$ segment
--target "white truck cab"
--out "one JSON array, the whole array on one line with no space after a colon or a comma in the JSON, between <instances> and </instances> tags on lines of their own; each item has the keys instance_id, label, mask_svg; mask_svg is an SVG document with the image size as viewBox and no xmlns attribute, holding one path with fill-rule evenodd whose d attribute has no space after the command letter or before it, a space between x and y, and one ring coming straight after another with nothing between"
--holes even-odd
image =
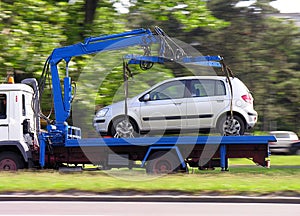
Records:
<instances>
[{"instance_id":1,"label":"white truck cab","mask_svg":"<svg viewBox=\"0 0 300 216\"><path fill-rule=\"evenodd\" d=\"M30 150L30 145L31 147L36 139L37 141L36 132L36 128L37 128L34 111L32 106L33 102L34 91L33 88L26 84L21 83L17 84L12 83L10 84L0 84L0 161L7 158L6 163L1 164L0 162L0 168L9 170L13 167L1 167L2 166L17 166L17 168L23 168L29 161L31 157ZM11 163L7 162L13 157L13 159L18 158L19 163Z\"/></svg>"}]
</instances>

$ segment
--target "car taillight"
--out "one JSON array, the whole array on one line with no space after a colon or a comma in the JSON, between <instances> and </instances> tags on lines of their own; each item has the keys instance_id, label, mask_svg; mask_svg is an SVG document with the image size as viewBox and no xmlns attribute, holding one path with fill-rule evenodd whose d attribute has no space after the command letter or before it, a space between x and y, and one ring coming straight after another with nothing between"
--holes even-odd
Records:
<instances>
[{"instance_id":1,"label":"car taillight","mask_svg":"<svg viewBox=\"0 0 300 216\"><path fill-rule=\"evenodd\" d=\"M252 98L251 94L247 93L249 94L243 95L241 96L244 101L248 103L251 103L252 105L253 101L253 96Z\"/></svg>"}]
</instances>

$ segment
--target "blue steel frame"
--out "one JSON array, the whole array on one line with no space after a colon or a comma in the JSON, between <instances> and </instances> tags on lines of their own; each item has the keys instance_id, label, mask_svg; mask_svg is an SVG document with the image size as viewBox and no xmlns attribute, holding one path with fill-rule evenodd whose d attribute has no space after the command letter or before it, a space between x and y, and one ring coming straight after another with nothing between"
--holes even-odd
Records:
<instances>
[{"instance_id":1,"label":"blue steel frame","mask_svg":"<svg viewBox=\"0 0 300 216\"><path fill-rule=\"evenodd\" d=\"M222 67L221 63L219 61L223 60L223 58L219 56L206 56L188 57L184 57L180 59L176 60L174 60L162 57L156 56L148 56L134 55L130 54L123 57L126 59L129 59L128 64L139 64L142 62L149 62L163 64L169 62L175 62L185 64L197 64L203 66L218 67Z\"/></svg>"},{"instance_id":2,"label":"blue steel frame","mask_svg":"<svg viewBox=\"0 0 300 216\"><path fill-rule=\"evenodd\" d=\"M226 170L228 165L227 162L227 151L226 146L231 145L237 145L241 144L246 145L256 144L263 145L268 145L269 142L275 142L276 138L273 136L211 136L201 136L197 137L191 136L184 136L180 137L174 136L168 137L162 137L158 140L157 137L149 137L127 138L99 138L77 139L70 139L66 140L65 144L57 143L52 144L54 147L63 145L67 148L80 147L126 147L126 149L130 150L132 146L144 146L149 147L146 153L142 162L142 166L144 166L152 150L168 150L175 149L176 153L184 169L186 165L179 148L177 147L184 147L184 145L220 145L220 154L221 166L222 170ZM48 137L44 134L40 134L40 164L43 168L45 164L45 156L46 140Z\"/></svg>"},{"instance_id":3,"label":"blue steel frame","mask_svg":"<svg viewBox=\"0 0 300 216\"><path fill-rule=\"evenodd\" d=\"M175 150L179 160L183 168L186 168L186 165L183 157L180 151L177 146L150 146L143 160L142 161L141 167L144 167L145 164L148 159L148 158L150 154L153 150L173 150L173 149Z\"/></svg>"},{"instance_id":4,"label":"blue steel frame","mask_svg":"<svg viewBox=\"0 0 300 216\"><path fill-rule=\"evenodd\" d=\"M227 147L229 145L241 145L239 144L248 145L258 144L261 145L268 145L269 142L276 142L276 138L273 136L197 136L199 137L191 136L171 136L169 137L162 137L158 139L157 137L149 137L127 138L99 138L79 139L67 140L65 146L68 147L122 147L126 147L129 151L131 146L149 146L147 151L142 162L142 167L144 166L151 152L151 151L160 149L163 150L169 150L174 149L176 152L181 164L185 169L185 162L180 151L179 147L183 147L186 145L219 145L220 161L220 165L222 170L226 170L228 168Z\"/></svg>"}]
</instances>

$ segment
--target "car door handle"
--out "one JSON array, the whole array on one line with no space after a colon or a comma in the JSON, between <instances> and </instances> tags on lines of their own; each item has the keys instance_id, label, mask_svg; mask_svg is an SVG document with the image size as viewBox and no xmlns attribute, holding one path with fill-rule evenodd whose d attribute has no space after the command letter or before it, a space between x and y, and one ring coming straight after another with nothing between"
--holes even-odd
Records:
<instances>
[{"instance_id":1,"label":"car door handle","mask_svg":"<svg viewBox=\"0 0 300 216\"><path fill-rule=\"evenodd\" d=\"M175 102L174 105L181 105L183 103L181 102Z\"/></svg>"},{"instance_id":2,"label":"car door handle","mask_svg":"<svg viewBox=\"0 0 300 216\"><path fill-rule=\"evenodd\" d=\"M220 102L224 102L224 100L217 100L217 102L222 103Z\"/></svg>"}]
</instances>

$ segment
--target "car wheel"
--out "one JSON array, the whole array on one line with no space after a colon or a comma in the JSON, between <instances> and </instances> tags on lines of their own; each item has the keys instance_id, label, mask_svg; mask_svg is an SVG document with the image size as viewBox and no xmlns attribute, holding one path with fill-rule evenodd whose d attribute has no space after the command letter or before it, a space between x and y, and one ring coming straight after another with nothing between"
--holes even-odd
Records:
<instances>
[{"instance_id":1,"label":"car wheel","mask_svg":"<svg viewBox=\"0 0 300 216\"><path fill-rule=\"evenodd\" d=\"M291 147L290 148L289 152L290 154L291 155L300 155L300 147L293 146Z\"/></svg>"},{"instance_id":2,"label":"car wheel","mask_svg":"<svg viewBox=\"0 0 300 216\"><path fill-rule=\"evenodd\" d=\"M245 131L245 124L241 117L234 115L232 119L230 116L223 116L218 122L218 130L221 135L228 136L243 135Z\"/></svg>"},{"instance_id":3,"label":"car wheel","mask_svg":"<svg viewBox=\"0 0 300 216\"><path fill-rule=\"evenodd\" d=\"M135 137L139 136L139 130L137 125L132 119L126 120L125 117L120 117L122 118L118 118L112 121L112 123L110 131L111 136L115 137L116 138L124 138Z\"/></svg>"}]
</instances>

